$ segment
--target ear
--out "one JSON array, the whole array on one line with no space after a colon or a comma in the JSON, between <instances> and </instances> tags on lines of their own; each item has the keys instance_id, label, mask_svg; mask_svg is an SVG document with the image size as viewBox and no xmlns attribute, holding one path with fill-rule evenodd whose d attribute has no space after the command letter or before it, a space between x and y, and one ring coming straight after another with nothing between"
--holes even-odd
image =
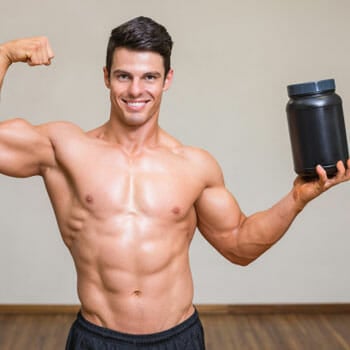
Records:
<instances>
[{"instance_id":1,"label":"ear","mask_svg":"<svg viewBox=\"0 0 350 350\"><path fill-rule=\"evenodd\" d=\"M105 67L103 68L104 78L105 85L109 90L110 88L110 79L107 68Z\"/></svg>"},{"instance_id":2,"label":"ear","mask_svg":"<svg viewBox=\"0 0 350 350\"><path fill-rule=\"evenodd\" d=\"M173 69L170 69L165 78L164 84L163 87L163 91L167 91L169 89L173 79L174 71Z\"/></svg>"}]
</instances>

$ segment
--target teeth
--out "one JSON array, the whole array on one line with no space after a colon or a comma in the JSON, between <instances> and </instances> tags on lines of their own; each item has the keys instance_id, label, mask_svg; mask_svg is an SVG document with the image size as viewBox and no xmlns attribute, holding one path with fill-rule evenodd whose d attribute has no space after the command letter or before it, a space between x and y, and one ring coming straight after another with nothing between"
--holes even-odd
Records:
<instances>
[{"instance_id":1,"label":"teeth","mask_svg":"<svg viewBox=\"0 0 350 350\"><path fill-rule=\"evenodd\" d=\"M132 107L137 107L142 105L146 103L142 101L137 101L135 102L127 102L128 105Z\"/></svg>"}]
</instances>

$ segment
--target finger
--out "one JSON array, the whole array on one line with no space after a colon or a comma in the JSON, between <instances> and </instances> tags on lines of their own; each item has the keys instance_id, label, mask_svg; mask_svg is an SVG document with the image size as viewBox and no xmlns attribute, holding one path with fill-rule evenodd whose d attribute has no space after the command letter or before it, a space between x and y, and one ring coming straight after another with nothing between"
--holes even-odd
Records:
<instances>
[{"instance_id":1,"label":"finger","mask_svg":"<svg viewBox=\"0 0 350 350\"><path fill-rule=\"evenodd\" d=\"M51 60L45 52L41 51L35 53L29 57L28 57L27 61L28 65L32 66L43 65L49 65L51 62Z\"/></svg>"},{"instance_id":2,"label":"finger","mask_svg":"<svg viewBox=\"0 0 350 350\"><path fill-rule=\"evenodd\" d=\"M43 58L42 64L46 65L50 65L51 64L51 60L54 58L54 54L48 39L45 37L43 37L43 43L44 45L42 51L42 60Z\"/></svg>"},{"instance_id":3,"label":"finger","mask_svg":"<svg viewBox=\"0 0 350 350\"><path fill-rule=\"evenodd\" d=\"M333 178L331 179L330 180L331 184L333 185L341 182L344 181L345 174L346 170L343 161L338 161L336 164L337 172Z\"/></svg>"},{"instance_id":4,"label":"finger","mask_svg":"<svg viewBox=\"0 0 350 350\"><path fill-rule=\"evenodd\" d=\"M37 37L31 39L30 45L26 54L27 62L30 66L41 65L49 65L51 62L51 58L53 58L53 52L48 40L46 37Z\"/></svg>"},{"instance_id":5,"label":"finger","mask_svg":"<svg viewBox=\"0 0 350 350\"><path fill-rule=\"evenodd\" d=\"M31 51L33 52L29 53L26 54L27 60L28 65L33 66L40 65L40 58L37 52L38 51Z\"/></svg>"},{"instance_id":6,"label":"finger","mask_svg":"<svg viewBox=\"0 0 350 350\"><path fill-rule=\"evenodd\" d=\"M43 64L47 66L51 65L51 58L47 58L49 59Z\"/></svg>"},{"instance_id":7,"label":"finger","mask_svg":"<svg viewBox=\"0 0 350 350\"><path fill-rule=\"evenodd\" d=\"M37 54L38 58L38 63L41 64L46 64L49 62L49 58L47 45L48 41L46 37L42 37L44 38L40 38L40 42L39 42Z\"/></svg>"},{"instance_id":8,"label":"finger","mask_svg":"<svg viewBox=\"0 0 350 350\"><path fill-rule=\"evenodd\" d=\"M344 174L345 180L345 181L350 180L350 158L349 158L346 163L345 176Z\"/></svg>"},{"instance_id":9,"label":"finger","mask_svg":"<svg viewBox=\"0 0 350 350\"><path fill-rule=\"evenodd\" d=\"M49 61L50 63L51 61L55 56L54 52L51 46L49 41L47 41L47 50Z\"/></svg>"},{"instance_id":10,"label":"finger","mask_svg":"<svg viewBox=\"0 0 350 350\"><path fill-rule=\"evenodd\" d=\"M33 53L26 53L26 61L28 65L33 66L37 65L36 60L37 62L37 60L34 55Z\"/></svg>"},{"instance_id":11,"label":"finger","mask_svg":"<svg viewBox=\"0 0 350 350\"><path fill-rule=\"evenodd\" d=\"M341 161L338 161L336 166L337 166L338 173L343 177L345 175L346 169L343 161L339 160Z\"/></svg>"},{"instance_id":12,"label":"finger","mask_svg":"<svg viewBox=\"0 0 350 350\"><path fill-rule=\"evenodd\" d=\"M319 179L320 182L324 185L328 180L327 174L325 170L321 165L317 165L316 167L316 171L318 175Z\"/></svg>"},{"instance_id":13,"label":"finger","mask_svg":"<svg viewBox=\"0 0 350 350\"><path fill-rule=\"evenodd\" d=\"M27 52L26 53L26 62L31 66L40 65L42 60L41 56L40 47L39 48L40 42L37 42L37 41L32 44L33 46L29 48Z\"/></svg>"}]
</instances>

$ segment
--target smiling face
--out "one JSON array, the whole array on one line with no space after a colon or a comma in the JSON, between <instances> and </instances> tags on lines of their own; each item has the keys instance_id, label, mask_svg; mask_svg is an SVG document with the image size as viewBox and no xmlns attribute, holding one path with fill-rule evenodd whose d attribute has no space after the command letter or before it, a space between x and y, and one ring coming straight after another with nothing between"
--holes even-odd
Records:
<instances>
[{"instance_id":1,"label":"smiling face","mask_svg":"<svg viewBox=\"0 0 350 350\"><path fill-rule=\"evenodd\" d=\"M140 126L144 124L149 120L158 118L162 96L163 92L169 88L173 74L171 69L165 77L163 60L162 56L157 53L149 51L140 51L130 50L122 47L116 49L113 56L113 61L110 76L106 68L104 70L104 75L106 86L110 89L111 109L111 116L126 126Z\"/></svg>"}]
</instances>

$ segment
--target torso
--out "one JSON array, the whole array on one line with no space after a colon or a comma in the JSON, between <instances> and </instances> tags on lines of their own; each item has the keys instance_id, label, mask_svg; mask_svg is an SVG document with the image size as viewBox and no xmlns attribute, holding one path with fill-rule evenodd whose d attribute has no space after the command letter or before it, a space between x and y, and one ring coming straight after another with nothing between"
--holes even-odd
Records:
<instances>
[{"instance_id":1,"label":"torso","mask_svg":"<svg viewBox=\"0 0 350 350\"><path fill-rule=\"evenodd\" d=\"M201 179L200 170L191 160L191 154L195 151L183 146L162 132L161 142L155 147L147 148L135 155L128 155L118 145L101 140L98 132L85 133L73 126L63 124L55 127L55 133L50 137L54 148L57 166L46 171L43 177L52 202L63 239L73 257L78 277L78 290L83 316L91 322L104 327L135 334L153 333L168 329L188 318L193 311L192 301L193 295L192 279L189 264L189 246L196 228L196 215L194 203L205 187L205 181Z\"/></svg>"}]
</instances>

